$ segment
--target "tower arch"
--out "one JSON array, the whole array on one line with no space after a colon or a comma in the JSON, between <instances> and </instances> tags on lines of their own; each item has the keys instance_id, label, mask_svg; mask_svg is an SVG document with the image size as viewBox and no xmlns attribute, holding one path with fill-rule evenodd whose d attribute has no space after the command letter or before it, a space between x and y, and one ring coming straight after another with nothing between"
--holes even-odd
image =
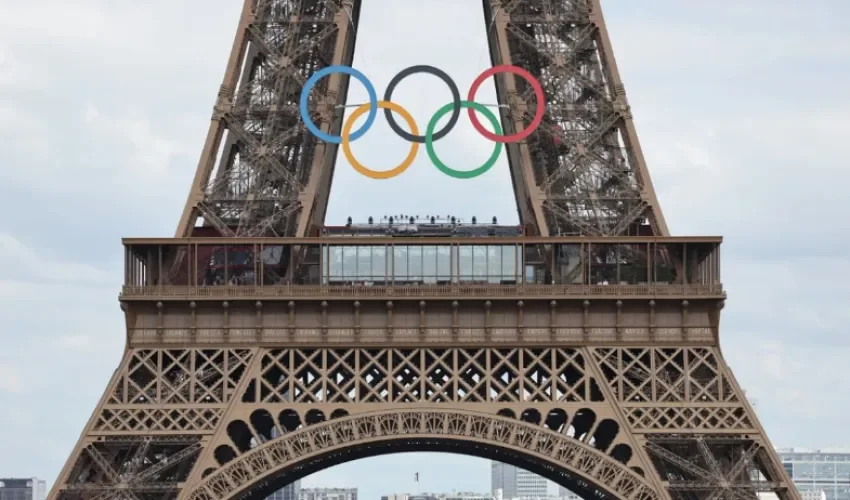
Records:
<instances>
[{"instance_id":1,"label":"tower arch","mask_svg":"<svg viewBox=\"0 0 850 500\"><path fill-rule=\"evenodd\" d=\"M320 470L356 459L403 451L443 451L497 459L527 468L563 485L588 492L598 491L608 498L627 500L655 500L659 497L649 482L627 466L584 442L525 421L480 412L454 409L388 409L353 415L319 423L262 443L207 474L184 498L188 500L225 500L258 496L279 486L281 481L290 482Z\"/></svg>"}]
</instances>

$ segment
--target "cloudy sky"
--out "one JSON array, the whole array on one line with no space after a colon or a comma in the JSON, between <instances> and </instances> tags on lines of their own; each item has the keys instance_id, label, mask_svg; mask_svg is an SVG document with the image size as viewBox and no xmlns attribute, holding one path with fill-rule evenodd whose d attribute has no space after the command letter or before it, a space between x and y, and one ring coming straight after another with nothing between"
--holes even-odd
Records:
<instances>
[{"instance_id":1,"label":"cloudy sky","mask_svg":"<svg viewBox=\"0 0 850 500\"><path fill-rule=\"evenodd\" d=\"M172 236L193 174L238 18L241 0L0 0L0 213L0 312L0 476L39 476L53 481L122 354L124 330L116 297L120 283L120 236ZM606 0L603 6L644 149L668 223L675 235L725 235L724 276L730 295L722 330L723 349L775 444L783 446L850 446L846 412L850 409L848 306L850 227L842 199L847 199L850 66L850 4L843 0L722 0L711 2ZM354 65L370 76L379 92L399 69L416 63L440 66L464 89L489 62L479 0L365 0ZM402 178L379 182L361 178L341 158L330 203L329 222L395 213L443 213L516 220L506 162L476 181L456 181L440 176L423 155ZM351 463L306 479L308 485L359 486L364 498L410 489L413 471L421 471L422 489L488 489L488 463L463 457L410 455ZM404 157L406 147L379 117L374 128L353 149L363 163L387 169ZM455 132L439 143L438 152L450 165L476 164L488 157L492 146L461 119ZM408 108L420 125L451 97L425 77L415 77L400 86L394 99ZM351 103L366 100L362 88L352 83ZM493 102L494 89L486 88L479 101Z\"/></svg>"}]
</instances>

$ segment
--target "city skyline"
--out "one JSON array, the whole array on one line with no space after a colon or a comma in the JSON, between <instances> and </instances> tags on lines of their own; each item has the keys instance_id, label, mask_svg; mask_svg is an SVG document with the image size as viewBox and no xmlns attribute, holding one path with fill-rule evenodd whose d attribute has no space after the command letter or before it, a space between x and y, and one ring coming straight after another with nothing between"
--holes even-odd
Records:
<instances>
[{"instance_id":1,"label":"city skyline","mask_svg":"<svg viewBox=\"0 0 850 500\"><path fill-rule=\"evenodd\" d=\"M517 467L491 460L478 459L490 465L490 491L486 493L456 488L422 490L419 486L420 472L415 472L413 478L415 485L412 489L395 491L380 495L383 500L476 500L494 498L505 500L517 499L524 500L554 498L577 500L579 496L554 482ZM828 448L788 447L776 449L786 469L802 496L803 500L850 500L850 448ZM314 474L286 486L266 498L266 500L361 500L358 487L320 484ZM48 490L45 481L37 477L3 477L0 473L0 499L4 488L11 488L16 492L27 491L27 496L20 500L43 500ZM507 485L508 490L513 489L515 494L505 494L505 475L514 475L513 485ZM760 500L776 500L775 495L759 494ZM537 481L545 485L542 495L538 490ZM303 481L310 486L301 487ZM524 481L526 486L517 486Z\"/></svg>"},{"instance_id":2,"label":"city skyline","mask_svg":"<svg viewBox=\"0 0 850 500\"><path fill-rule=\"evenodd\" d=\"M21 452L0 457L0 470L15 475L35 474L51 484L94 406L123 349L124 325L115 297L120 281L120 236L172 234L194 170L238 12L236 2L211 1L202 29L175 22L175 12L190 12L191 1L153 1L142 9L95 0L38 1L0 6L0 131L9 139L0 144L0 156L10 159L12 174L0 188L0 205L9 216L0 223L0 291L5 300L0 317L12 333L0 355L0 441ZM850 277L850 262L833 248L842 248L840 236L825 236L815 219L838 235L849 229L840 199L822 190L822 178L838 186L847 174L840 161L841 131L850 114L835 98L850 80L850 38L836 24L849 7L841 2L823 2L815 9L785 0L767 4L754 0L707 7L663 1L639 10L626 0L607 0L603 4L661 203L676 234L722 234L729 242L723 265L731 295L720 332L724 350L744 388L758 401L758 412L774 444L787 445L796 438L820 447L841 436L850 383L839 375L850 350L842 334L844 309L835 290ZM458 18L438 17L439 1L429 9L390 2L366 5L354 66L367 69L381 86L412 58L431 61L465 83L487 63L479 2L453 2ZM474 184L480 198L469 201L469 185L444 182L425 162L391 185L358 178L341 160L329 210L329 221L382 216L391 205L412 213L436 197L448 212L512 222L515 210L503 202L512 196L505 163ZM380 457L329 469L316 475L325 484L344 485L347 478L365 477L371 467L382 467L390 484L401 484L419 461L432 460L421 477L469 483L457 470L486 470L490 463L464 457L422 455L418 458ZM486 157L492 147L459 125L457 140L446 138L445 158ZM719 56L713 41L733 37L727 46L749 51L736 62ZM363 151L377 148L391 133L383 122L364 141ZM818 70L818 95L805 94L809 82L788 68ZM439 94L412 108L420 124L445 95ZM790 230L760 230L778 217L801 237L793 242L782 239ZM418 16L422 25L400 31L389 21L398 16ZM771 20L757 27L734 20L760 10ZM455 35L449 42L431 39L434 26L447 26ZM27 20L36 19L51 32L47 46ZM399 102L415 102L413 86L399 89ZM388 145L387 156L403 158L405 145ZM390 42L404 55L374 55ZM719 76L732 73L744 83L735 87ZM92 247L76 246L81 234L91 238ZM718 198L737 201L732 207L715 207ZM796 174L798 164L806 164L815 174ZM352 84L352 99L362 99L362 89ZM799 17L813 21L801 28L791 21ZM363 153L372 163L381 165L382 157ZM827 279L809 269L829 269ZM117 185L119 196L105 188L108 183ZM62 217L68 206L76 216ZM368 492L390 489L373 485ZM777 319L776 310L791 314Z\"/></svg>"}]
</instances>

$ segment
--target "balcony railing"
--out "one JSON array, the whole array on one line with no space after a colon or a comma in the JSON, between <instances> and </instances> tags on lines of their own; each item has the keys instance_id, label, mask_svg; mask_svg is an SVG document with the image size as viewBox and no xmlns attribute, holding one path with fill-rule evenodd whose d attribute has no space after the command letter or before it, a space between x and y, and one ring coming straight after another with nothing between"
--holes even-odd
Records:
<instances>
[{"instance_id":1,"label":"balcony railing","mask_svg":"<svg viewBox=\"0 0 850 500\"><path fill-rule=\"evenodd\" d=\"M125 284L121 297L384 297L470 296L491 297L524 295L577 297L587 295L620 296L715 296L723 293L720 277L720 238L648 238L644 237L616 238L486 238L344 238L243 238L125 239Z\"/></svg>"},{"instance_id":2,"label":"balcony railing","mask_svg":"<svg viewBox=\"0 0 850 500\"><path fill-rule=\"evenodd\" d=\"M715 297L723 295L722 285L684 284L653 285L440 285L402 286L335 285L233 286L123 286L121 298L300 298L319 297L352 298L379 298L458 297L513 297L517 296L538 297L571 297L594 296L617 297L669 297L676 296Z\"/></svg>"}]
</instances>

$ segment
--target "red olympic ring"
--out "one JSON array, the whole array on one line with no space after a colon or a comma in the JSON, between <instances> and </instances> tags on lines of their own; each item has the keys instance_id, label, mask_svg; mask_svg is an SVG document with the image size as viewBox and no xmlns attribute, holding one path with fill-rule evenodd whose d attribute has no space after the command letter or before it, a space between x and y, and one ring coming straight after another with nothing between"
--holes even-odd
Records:
<instances>
[{"instance_id":1,"label":"red olympic ring","mask_svg":"<svg viewBox=\"0 0 850 500\"><path fill-rule=\"evenodd\" d=\"M470 102L475 102L475 94L484 81L495 74L502 73L510 73L518 75L529 82L537 98L537 106L536 113L530 124L524 130L512 135L498 135L486 130L476 116L474 109L470 108L468 110L469 117L475 130L485 137L495 142L503 143L516 142L523 140L531 134L541 123L544 113L544 95L541 83L527 71L516 66L508 65L498 65L487 70L477 77L470 88L467 99Z\"/></svg>"}]
</instances>

